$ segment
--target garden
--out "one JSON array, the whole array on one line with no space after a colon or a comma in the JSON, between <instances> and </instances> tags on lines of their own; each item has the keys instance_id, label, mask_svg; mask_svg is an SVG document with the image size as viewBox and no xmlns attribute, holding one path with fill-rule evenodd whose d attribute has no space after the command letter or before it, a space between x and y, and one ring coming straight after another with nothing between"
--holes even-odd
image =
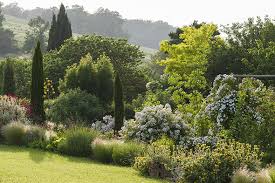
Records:
<instances>
[{"instance_id":1,"label":"garden","mask_svg":"<svg viewBox=\"0 0 275 183\"><path fill-rule=\"evenodd\" d=\"M200 183L275 183L275 85L274 78L258 79L258 75L275 74L275 41L274 37L275 25L270 19L250 24L245 22L242 29L227 27L228 39L221 37L217 26L213 24L199 23L181 28L177 38L178 43L174 43L172 39L161 43L159 52L151 58L150 62L144 60L144 54L138 47L128 43L126 39L119 39L95 35L85 35L74 38L64 6L61 6L57 21L53 21L50 29L47 52L42 50L39 40L33 51L32 59L9 57L0 62L0 92L0 182L155 182ZM249 31L258 31L258 36L251 45L242 44ZM254 74L256 77L247 77L246 74ZM251 33L251 38L257 34ZM58 25L62 20L63 26Z\"/></svg>"}]
</instances>

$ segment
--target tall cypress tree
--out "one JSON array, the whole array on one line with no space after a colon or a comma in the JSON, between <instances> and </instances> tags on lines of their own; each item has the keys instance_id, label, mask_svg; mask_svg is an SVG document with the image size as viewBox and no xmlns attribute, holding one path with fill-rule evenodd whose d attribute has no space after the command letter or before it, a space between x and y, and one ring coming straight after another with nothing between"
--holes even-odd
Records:
<instances>
[{"instance_id":1,"label":"tall cypress tree","mask_svg":"<svg viewBox=\"0 0 275 183\"><path fill-rule=\"evenodd\" d=\"M51 25L51 27L49 31L48 47L47 49L48 51L53 50L56 48L56 33L57 25L56 16L57 15L53 14Z\"/></svg>"},{"instance_id":2,"label":"tall cypress tree","mask_svg":"<svg viewBox=\"0 0 275 183\"><path fill-rule=\"evenodd\" d=\"M40 123L43 123L45 119L44 104L44 97L43 99L44 91L44 84L43 65L43 58L40 46L40 42L38 41L34 54L32 64L32 75L31 92L31 96L32 114L33 120Z\"/></svg>"},{"instance_id":3,"label":"tall cypress tree","mask_svg":"<svg viewBox=\"0 0 275 183\"><path fill-rule=\"evenodd\" d=\"M3 94L6 95L14 95L15 93L16 88L15 85L14 71L13 64L12 64L10 59L8 58L4 67L3 76Z\"/></svg>"},{"instance_id":4,"label":"tall cypress tree","mask_svg":"<svg viewBox=\"0 0 275 183\"><path fill-rule=\"evenodd\" d=\"M72 33L71 24L68 17L66 12L65 7L63 4L61 4L59 12L56 19L56 23L52 23L51 28L53 31L49 33L49 43L52 42L53 39L55 43L48 47L48 51L51 50L55 49L59 49L60 47L64 42L66 40L72 37ZM55 16L54 14L53 16ZM53 18L54 20L54 17Z\"/></svg>"},{"instance_id":5,"label":"tall cypress tree","mask_svg":"<svg viewBox=\"0 0 275 183\"><path fill-rule=\"evenodd\" d=\"M118 74L117 73L115 77L114 90L114 106L115 104L114 111L115 123L114 132L117 136L119 129L120 131L123 125L124 117L124 110L123 93L123 89L122 84L120 78Z\"/></svg>"}]
</instances>

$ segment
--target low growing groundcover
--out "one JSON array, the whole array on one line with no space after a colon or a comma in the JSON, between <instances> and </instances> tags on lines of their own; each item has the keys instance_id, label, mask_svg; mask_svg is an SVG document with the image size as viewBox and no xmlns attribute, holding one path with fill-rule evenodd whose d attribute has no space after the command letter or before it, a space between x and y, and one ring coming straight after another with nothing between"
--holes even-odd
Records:
<instances>
[{"instance_id":1,"label":"low growing groundcover","mask_svg":"<svg viewBox=\"0 0 275 183\"><path fill-rule=\"evenodd\" d=\"M43 152L38 150L26 148L0 145L0 183L159 183L164 181L141 177L133 168L120 167L111 165L106 165L95 162L88 159L63 156L47 152Z\"/></svg>"}]
</instances>

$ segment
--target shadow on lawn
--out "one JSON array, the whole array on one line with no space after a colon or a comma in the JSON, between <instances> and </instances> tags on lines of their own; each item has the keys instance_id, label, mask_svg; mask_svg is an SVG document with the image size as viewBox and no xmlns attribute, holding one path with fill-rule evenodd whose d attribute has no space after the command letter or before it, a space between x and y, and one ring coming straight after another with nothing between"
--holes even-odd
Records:
<instances>
[{"instance_id":1,"label":"shadow on lawn","mask_svg":"<svg viewBox=\"0 0 275 183\"><path fill-rule=\"evenodd\" d=\"M31 160L37 163L39 163L45 160L45 158L50 159L52 156L52 154L50 153L35 149L28 148L15 146L11 146L1 145L1 150L2 152L19 153L28 153Z\"/></svg>"}]
</instances>

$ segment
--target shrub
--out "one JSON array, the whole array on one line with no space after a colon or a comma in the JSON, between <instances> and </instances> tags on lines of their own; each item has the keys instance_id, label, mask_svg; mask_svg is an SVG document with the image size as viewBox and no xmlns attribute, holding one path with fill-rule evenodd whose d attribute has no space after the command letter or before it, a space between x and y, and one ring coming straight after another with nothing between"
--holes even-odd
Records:
<instances>
[{"instance_id":1,"label":"shrub","mask_svg":"<svg viewBox=\"0 0 275 183\"><path fill-rule=\"evenodd\" d=\"M102 120L103 121L96 121L96 122L92 124L92 128L103 133L112 132L114 128L114 118L112 116L108 115L106 116L104 116Z\"/></svg>"},{"instance_id":2,"label":"shrub","mask_svg":"<svg viewBox=\"0 0 275 183\"><path fill-rule=\"evenodd\" d=\"M231 176L233 176L233 172L238 170L240 168L245 166L250 170L258 170L259 166L260 159L262 155L260 152L258 147L247 144L240 143L233 140L227 141L219 141L216 146L212 151L209 146L203 145L196 146L194 150L187 151L183 151L183 153L177 153L174 163L180 162L178 167L180 171L179 172L178 178L184 180L188 182L215 182L226 183L230 182Z\"/></svg>"},{"instance_id":3,"label":"shrub","mask_svg":"<svg viewBox=\"0 0 275 183\"><path fill-rule=\"evenodd\" d=\"M0 127L9 123L13 121L18 121L25 122L26 120L26 110L22 107L20 105L17 99L12 97L6 96L0 96Z\"/></svg>"},{"instance_id":4,"label":"shrub","mask_svg":"<svg viewBox=\"0 0 275 183\"><path fill-rule=\"evenodd\" d=\"M266 150L271 148L272 143L275 130L275 119L274 115L275 111L275 92L270 88L268 88L259 80L251 78L245 78L238 84L238 80L231 75L220 75L216 77L210 93L206 99L205 105L203 105L199 113L196 117L196 128L199 133L206 132L210 129L216 134L219 134L225 131L228 137L234 137L237 141L253 144L258 144L262 149Z\"/></svg>"},{"instance_id":5,"label":"shrub","mask_svg":"<svg viewBox=\"0 0 275 183\"><path fill-rule=\"evenodd\" d=\"M157 146L153 145L149 146L147 151L143 156L136 158L135 167L139 170L150 175L163 178L168 177L172 178L177 182L197 182L206 183L213 182L226 183L230 182L233 173L242 167L246 167L250 170L257 170L259 166L259 161L262 154L260 152L258 147L247 144L240 143L233 140L228 141L219 141L213 149L209 146L205 145L198 145L193 149L189 150L177 146L172 149L168 146L163 145ZM146 168L143 166L145 165L149 166ZM149 172L144 172L146 170Z\"/></svg>"},{"instance_id":6,"label":"shrub","mask_svg":"<svg viewBox=\"0 0 275 183\"><path fill-rule=\"evenodd\" d=\"M134 164L134 168L140 172L142 176L143 175L148 175L149 171L149 165L151 160L150 158L146 156L147 157L136 157L135 160Z\"/></svg>"},{"instance_id":7,"label":"shrub","mask_svg":"<svg viewBox=\"0 0 275 183\"><path fill-rule=\"evenodd\" d=\"M68 129L68 130L64 132L64 140L58 144L58 151L62 153L74 156L82 156L86 157L90 155L92 151L91 144L97 135L97 133L87 128L81 127L73 127L75 128Z\"/></svg>"},{"instance_id":8,"label":"shrub","mask_svg":"<svg viewBox=\"0 0 275 183\"><path fill-rule=\"evenodd\" d=\"M14 122L10 123L5 126L3 126L2 130L2 134L8 144L15 145L23 145L24 143L24 138L26 131L26 126L20 122Z\"/></svg>"},{"instance_id":9,"label":"shrub","mask_svg":"<svg viewBox=\"0 0 275 183\"><path fill-rule=\"evenodd\" d=\"M93 145L93 153L92 155L94 159L100 162L105 163L112 163L113 161L112 157L113 151L113 150L116 145L111 143L98 143Z\"/></svg>"},{"instance_id":10,"label":"shrub","mask_svg":"<svg viewBox=\"0 0 275 183\"><path fill-rule=\"evenodd\" d=\"M122 144L119 144L115 146L114 145L112 157L115 164L117 164L123 166L129 166L133 165L135 158L136 157L140 155L143 149L141 145L140 144L130 143L126 143Z\"/></svg>"},{"instance_id":11,"label":"shrub","mask_svg":"<svg viewBox=\"0 0 275 183\"><path fill-rule=\"evenodd\" d=\"M177 142L183 141L188 136L189 132L189 128L184 122L180 115L173 113L170 105L166 104L165 106L161 105L154 106L150 107L145 107L141 112L137 112L135 116L135 121L131 120L127 122L123 128L123 132L126 137L132 139L137 139L144 142L151 142L156 140L162 136L162 135L166 135L172 139Z\"/></svg>"},{"instance_id":12,"label":"shrub","mask_svg":"<svg viewBox=\"0 0 275 183\"><path fill-rule=\"evenodd\" d=\"M98 98L93 95L89 94L84 91L78 89L76 90L71 90L67 93L66 94L62 94L56 99L52 102L52 106L50 106L47 113L48 113L49 118L56 122L61 122L64 124L68 125L73 121L78 121L91 122L95 120L97 118L102 115L103 111L100 104L99 103Z\"/></svg>"},{"instance_id":13,"label":"shrub","mask_svg":"<svg viewBox=\"0 0 275 183\"><path fill-rule=\"evenodd\" d=\"M42 146L46 139L45 132L46 131L42 128L38 126L28 126L26 129L25 138L24 136L25 144L26 144L31 147L38 147L38 148Z\"/></svg>"}]
</instances>

